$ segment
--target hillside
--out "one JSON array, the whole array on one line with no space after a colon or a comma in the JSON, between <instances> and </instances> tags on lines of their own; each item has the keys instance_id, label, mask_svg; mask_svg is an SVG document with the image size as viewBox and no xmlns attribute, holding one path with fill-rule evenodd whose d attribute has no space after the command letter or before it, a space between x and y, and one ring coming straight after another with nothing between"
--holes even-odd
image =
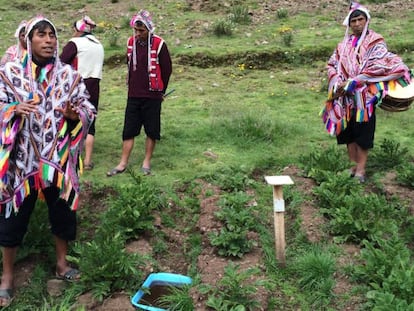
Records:
<instances>
[{"instance_id":1,"label":"hillside","mask_svg":"<svg viewBox=\"0 0 414 311\"><path fill-rule=\"evenodd\" d=\"M105 62L94 159L95 168L82 176L82 195L79 213L79 243L72 252L76 263L90 268L88 284L75 285L52 279L53 265L47 227L40 219L34 219L33 242L27 241L17 264L16 298L9 310L74 310L112 311L135 310L130 300L148 274L161 271L192 275L195 284L205 286L204 291L196 286L189 293L196 310L230 310L222 300L226 290L245 303L258 303L250 310L364 310L370 288L353 281L350 271L361 263L362 241L342 241L327 229L331 219L323 216L315 189L320 185L304 171L302 157L335 145L334 140L325 133L318 114L325 99L326 77L325 64L335 45L342 38L344 29L340 24L347 11L348 1L317 0L301 1L237 1L200 0L162 1L99 0L61 2L19 0L9 4L2 0L0 51L14 43L12 36L19 21L37 13L46 15L58 27L60 47L70 38L72 23L86 13L99 24L96 33L105 46ZM142 154L142 135L137 139L128 173L108 179L104 174L119 160L126 93L125 42L132 32L128 24L130 18L140 7L152 11L157 33L165 39L173 58L174 71L169 88L177 91L163 103L163 136L154 154L154 175L146 178L136 176ZM383 34L392 50L402 54L410 67L414 66L413 0L368 4L373 16L373 27ZM280 267L275 259L273 230L272 189L263 179L270 175L290 175L295 184L284 188L287 210L286 215L287 267ZM398 207L413 214L414 193L412 187L402 186L394 168L380 169L373 165L363 193L381 195L390 202L395 199L402 202ZM225 203L243 206L234 219L250 223L245 238L234 247L239 251L236 256L220 255L217 247L211 244L211 235L220 233L226 226L218 216ZM412 110L398 115L379 111L378 148L383 139L394 140L406 147L410 164L414 153ZM296 268L302 256L315 252L324 255L334 269L325 285L332 289L325 297L323 288L301 286L301 274ZM232 36L215 37L213 30L217 21L224 20L237 5L248 7L251 23L234 25ZM105 247L118 241L116 237L102 243L97 237L102 228L118 217L123 220L122 225L132 234L122 241L123 249ZM134 213L134 201L144 201L142 193L151 192L157 205L146 220ZM116 265L129 267L131 253L139 256L135 273L117 270ZM87 259L77 257L82 246L98 246L95 253L85 251ZM293 36L290 47L283 43L283 29L291 29ZM251 242L249 251L242 254L239 248L246 241ZM116 253L124 261L111 265ZM143 215L148 206L136 206ZM373 164L384 164L391 159L377 160ZM138 230L141 220L148 228ZM256 272L243 279L250 268ZM108 293L103 290L107 284L112 290ZM252 296L248 291L253 283ZM279 16L286 9L286 17ZM103 273L112 268L114 273Z\"/></svg>"}]
</instances>

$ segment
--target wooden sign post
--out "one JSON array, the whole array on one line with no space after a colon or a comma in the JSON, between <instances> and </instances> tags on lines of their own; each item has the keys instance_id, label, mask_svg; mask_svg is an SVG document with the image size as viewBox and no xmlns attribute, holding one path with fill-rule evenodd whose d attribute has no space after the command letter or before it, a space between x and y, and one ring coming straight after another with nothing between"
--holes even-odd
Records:
<instances>
[{"instance_id":1,"label":"wooden sign post","mask_svg":"<svg viewBox=\"0 0 414 311\"><path fill-rule=\"evenodd\" d=\"M286 265L285 252L285 226L284 219L285 205L283 197L283 185L293 184L293 180L288 176L265 176L265 179L268 184L273 186L273 197L274 219L275 240L276 254L277 259L280 265L284 266Z\"/></svg>"}]
</instances>

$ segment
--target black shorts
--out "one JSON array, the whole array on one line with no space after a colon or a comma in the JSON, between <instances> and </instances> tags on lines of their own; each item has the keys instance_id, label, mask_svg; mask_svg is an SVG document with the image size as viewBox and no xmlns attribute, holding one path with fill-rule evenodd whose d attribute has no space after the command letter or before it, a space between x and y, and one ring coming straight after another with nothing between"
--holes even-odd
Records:
<instances>
[{"instance_id":1,"label":"black shorts","mask_svg":"<svg viewBox=\"0 0 414 311\"><path fill-rule=\"evenodd\" d=\"M125 140L131 139L139 135L142 127L143 126L147 136L154 140L160 140L161 120L161 106L162 100L158 99L140 98L128 98L125 112L123 133L122 134L122 139Z\"/></svg>"},{"instance_id":2,"label":"black shorts","mask_svg":"<svg viewBox=\"0 0 414 311\"><path fill-rule=\"evenodd\" d=\"M55 187L51 187L42 190L48 207L49 219L52 234L66 241L73 241L76 237L76 229L77 225L76 212L71 210L66 201L60 198L59 197L59 190ZM12 213L9 218L5 218L4 212L0 217L0 246L7 247L15 247L21 245L28 228L30 217L35 207L38 196L38 192L36 190L32 190L30 195L26 197L17 214Z\"/></svg>"},{"instance_id":3,"label":"black shorts","mask_svg":"<svg viewBox=\"0 0 414 311\"><path fill-rule=\"evenodd\" d=\"M374 138L376 123L376 117L374 112L368 122L355 122L355 116L352 117L348 124L347 128L343 131L337 136L337 144L346 144L355 143L365 150L373 148L374 144Z\"/></svg>"}]
</instances>

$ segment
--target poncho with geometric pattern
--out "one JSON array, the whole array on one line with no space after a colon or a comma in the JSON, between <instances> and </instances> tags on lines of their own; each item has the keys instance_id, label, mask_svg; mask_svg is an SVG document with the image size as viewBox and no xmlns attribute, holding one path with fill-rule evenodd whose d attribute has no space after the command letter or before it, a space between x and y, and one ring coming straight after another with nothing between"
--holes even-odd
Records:
<instances>
[{"instance_id":1,"label":"poncho with geometric pattern","mask_svg":"<svg viewBox=\"0 0 414 311\"><path fill-rule=\"evenodd\" d=\"M79 189L79 175L82 170L82 163L80 157L84 139L90 125L96 116L96 110L88 100L89 96L86 90L85 85L78 75L69 65L64 65L57 58L52 65L55 77L53 85L48 84L49 78L47 74L40 79L42 83L37 79L30 81L30 74L35 75L37 66L32 62L32 68L27 68L27 63L11 62L0 68L0 117L1 123L0 152L0 211L8 218L13 211L17 212L23 201L33 189L37 191L50 186L57 186L60 190L60 197L66 200L73 210L77 209ZM31 113L28 117L16 116L15 111L18 102L27 100L36 93L40 101L38 113ZM70 104L78 108L79 114L79 121L66 120L56 108L64 106Z\"/></svg>"}]
</instances>

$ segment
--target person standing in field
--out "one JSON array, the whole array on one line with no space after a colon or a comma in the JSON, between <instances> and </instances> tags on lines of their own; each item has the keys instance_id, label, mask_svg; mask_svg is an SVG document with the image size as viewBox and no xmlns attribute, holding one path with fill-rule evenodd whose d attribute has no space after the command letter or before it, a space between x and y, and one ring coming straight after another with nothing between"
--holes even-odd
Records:
<instances>
[{"instance_id":1,"label":"person standing in field","mask_svg":"<svg viewBox=\"0 0 414 311\"><path fill-rule=\"evenodd\" d=\"M365 182L366 176L366 167L369 149L373 148L376 123L375 109L387 93L387 82L401 78L410 81L410 72L399 56L389 52L383 37L368 27L371 19L368 9L358 3L354 2L350 5L350 10L343 23L346 28L345 37L338 45L327 63L328 79L328 100L322 113L323 120L329 133L337 136L337 144L346 144L349 160L355 164L350 170L350 174L361 182Z\"/></svg>"},{"instance_id":2,"label":"person standing in field","mask_svg":"<svg viewBox=\"0 0 414 311\"><path fill-rule=\"evenodd\" d=\"M56 255L56 278L68 280L77 280L80 276L80 271L69 266L67 261L68 243L76 238L76 210L78 206L80 186L79 182L81 150L90 125L95 118L96 110L88 100L89 96L79 74L71 66L61 63L58 57L58 44L56 27L49 20L39 15L27 23L25 35L27 46L27 53L23 62L9 62L0 68L0 117L2 134L0 138L0 245L2 249L2 273L0 287L0 307L9 305L14 295L14 265L18 247L22 242L27 230L30 218L38 198L45 199L47 206L51 232L54 236Z\"/></svg>"},{"instance_id":3,"label":"person standing in field","mask_svg":"<svg viewBox=\"0 0 414 311\"><path fill-rule=\"evenodd\" d=\"M145 155L141 169L144 175L151 175L151 161L156 142L160 139L161 121L161 106L165 92L167 88L172 70L172 61L166 44L162 38L154 34L154 27L151 15L148 11L142 10L133 16L130 22L130 26L134 29L134 35L128 39L127 53L128 71L128 96L124 119L124 124L122 136L123 144L121 158L117 166L106 173L110 177L124 172L128 164L129 158L134 145L134 138L140 134L141 127L144 127L146 136L145 145Z\"/></svg>"},{"instance_id":4,"label":"person standing in field","mask_svg":"<svg viewBox=\"0 0 414 311\"><path fill-rule=\"evenodd\" d=\"M102 78L102 73L104 58L104 49L101 43L91 32L96 26L95 22L86 16L80 20L76 21L73 25L74 32L73 36L63 48L60 58L64 63L71 64L73 68L80 73L90 95L89 101L93 104L96 110L98 111L100 88L100 81ZM94 166L92 158L95 136L95 119L89 129L85 144L84 170L92 170Z\"/></svg>"},{"instance_id":5,"label":"person standing in field","mask_svg":"<svg viewBox=\"0 0 414 311\"><path fill-rule=\"evenodd\" d=\"M17 42L16 44L9 47L6 51L0 62L1 66L7 62L16 60L20 62L26 50L25 33L26 22L25 20L21 21L18 27L15 32L14 37L16 38Z\"/></svg>"}]
</instances>

